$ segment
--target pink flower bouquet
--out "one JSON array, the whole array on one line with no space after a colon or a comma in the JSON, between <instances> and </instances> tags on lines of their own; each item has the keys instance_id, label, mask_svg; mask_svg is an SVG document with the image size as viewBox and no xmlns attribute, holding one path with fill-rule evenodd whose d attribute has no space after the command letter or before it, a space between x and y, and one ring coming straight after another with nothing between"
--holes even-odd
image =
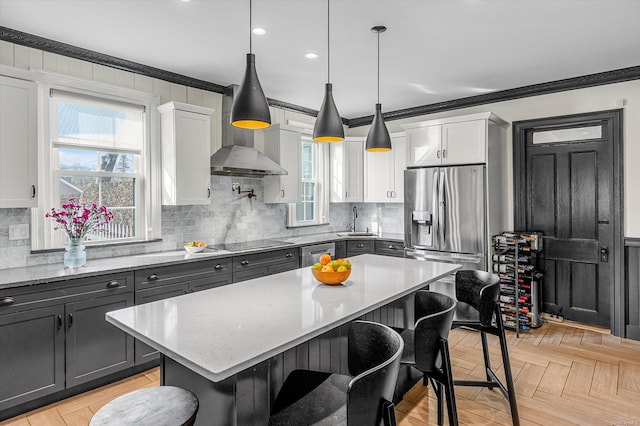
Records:
<instances>
[{"instance_id":1,"label":"pink flower bouquet","mask_svg":"<svg viewBox=\"0 0 640 426\"><path fill-rule=\"evenodd\" d=\"M60 210L52 208L50 212L46 213L45 217L50 218L56 222L55 229L62 229L71 240L83 240L86 234L94 230L98 230L108 224L113 218L113 214L104 206L99 206L94 203L88 206L84 203L79 204L75 198L70 198L68 203L62 205Z\"/></svg>"}]
</instances>

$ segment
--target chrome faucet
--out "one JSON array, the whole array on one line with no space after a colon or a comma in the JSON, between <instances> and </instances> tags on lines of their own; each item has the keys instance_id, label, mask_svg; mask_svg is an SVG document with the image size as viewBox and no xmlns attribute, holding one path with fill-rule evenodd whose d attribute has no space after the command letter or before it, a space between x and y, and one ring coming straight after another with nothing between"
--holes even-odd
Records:
<instances>
[{"instance_id":1,"label":"chrome faucet","mask_svg":"<svg viewBox=\"0 0 640 426\"><path fill-rule=\"evenodd\" d=\"M357 208L355 205L353 208L353 224L351 230L352 232L356 232L356 219L358 216Z\"/></svg>"}]
</instances>

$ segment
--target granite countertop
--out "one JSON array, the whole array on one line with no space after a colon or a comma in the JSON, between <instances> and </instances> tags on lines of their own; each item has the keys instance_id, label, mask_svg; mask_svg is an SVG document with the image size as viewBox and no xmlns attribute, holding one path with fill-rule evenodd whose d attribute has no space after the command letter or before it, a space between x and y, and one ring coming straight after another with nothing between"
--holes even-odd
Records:
<instances>
[{"instance_id":1,"label":"granite countertop","mask_svg":"<svg viewBox=\"0 0 640 426\"><path fill-rule=\"evenodd\" d=\"M329 286L319 283L305 267L299 269L159 301L152 302L107 313L106 320L209 380L220 381L299 344L357 318L364 314L401 298L459 269L461 265L367 254L354 259L350 278L341 285Z\"/></svg>"},{"instance_id":2,"label":"granite countertop","mask_svg":"<svg viewBox=\"0 0 640 426\"><path fill-rule=\"evenodd\" d=\"M336 232L332 232L293 237L278 238L283 244L262 248L237 251L215 250L207 249L201 253L187 253L183 250L151 253L145 254L88 260L86 265L80 268L64 268L62 263L29 266L16 268L0 269L0 290L10 288L41 284L53 281L57 281L94 276L109 273L114 273L153 266L162 266L188 262L195 262L223 257L236 256L264 251L291 248L330 241L354 239L381 239L399 241L403 241L403 234L382 234L378 236L338 236Z\"/></svg>"}]
</instances>

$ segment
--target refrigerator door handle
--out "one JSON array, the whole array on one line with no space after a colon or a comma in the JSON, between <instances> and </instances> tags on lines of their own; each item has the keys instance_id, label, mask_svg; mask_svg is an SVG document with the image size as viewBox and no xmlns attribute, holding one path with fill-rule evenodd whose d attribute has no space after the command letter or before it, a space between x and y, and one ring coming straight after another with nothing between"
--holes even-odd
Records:
<instances>
[{"instance_id":1,"label":"refrigerator door handle","mask_svg":"<svg viewBox=\"0 0 640 426\"><path fill-rule=\"evenodd\" d=\"M438 220L439 240L439 247L443 247L445 242L446 233L445 232L446 222L446 218L445 214L446 210L446 204L444 184L445 178L445 172L441 171L439 174L439 187L438 191L439 203L439 216Z\"/></svg>"}]
</instances>

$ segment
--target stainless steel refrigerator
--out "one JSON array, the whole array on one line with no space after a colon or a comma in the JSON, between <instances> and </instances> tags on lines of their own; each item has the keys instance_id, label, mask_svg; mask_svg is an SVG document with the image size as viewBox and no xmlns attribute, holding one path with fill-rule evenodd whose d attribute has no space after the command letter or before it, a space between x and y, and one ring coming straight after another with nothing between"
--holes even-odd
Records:
<instances>
[{"instance_id":1,"label":"stainless steel refrigerator","mask_svg":"<svg viewBox=\"0 0 640 426\"><path fill-rule=\"evenodd\" d=\"M406 170L404 175L405 191L405 256L411 258L434 260L462 264L464 269L477 269L486 270L488 245L486 211L487 197L485 191L486 170L484 165L418 168Z\"/></svg>"}]
</instances>

